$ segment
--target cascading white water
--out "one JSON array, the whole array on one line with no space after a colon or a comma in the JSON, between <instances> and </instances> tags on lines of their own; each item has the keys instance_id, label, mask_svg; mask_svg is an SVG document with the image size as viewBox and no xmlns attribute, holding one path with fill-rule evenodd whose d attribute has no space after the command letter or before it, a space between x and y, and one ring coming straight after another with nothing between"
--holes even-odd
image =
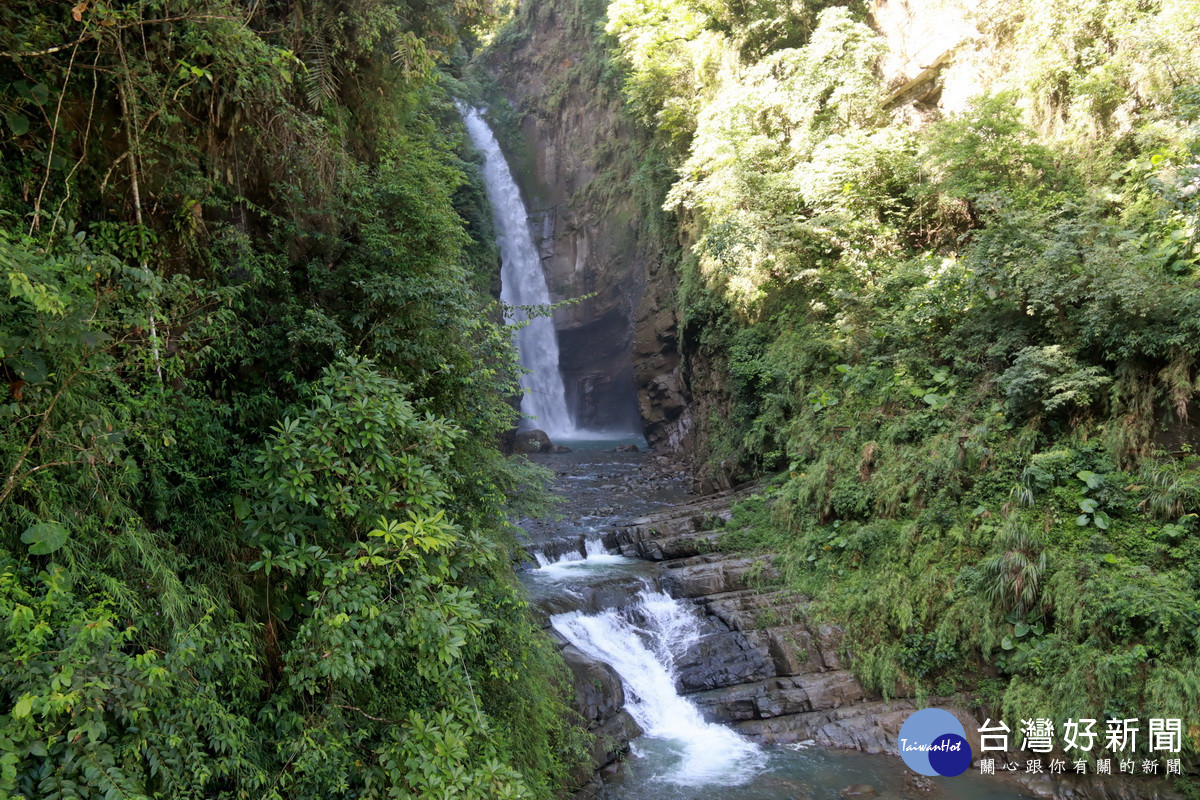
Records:
<instances>
[{"instance_id":1,"label":"cascading white water","mask_svg":"<svg viewBox=\"0 0 1200 800\"><path fill-rule=\"evenodd\" d=\"M585 539L584 546L584 553L572 550L553 559L539 550L532 553L538 565L536 573L552 580L564 580L580 574L579 570L608 567L624 563L628 563L632 560L622 555L608 553L601 539Z\"/></svg>"},{"instance_id":2,"label":"cascading white water","mask_svg":"<svg viewBox=\"0 0 1200 800\"><path fill-rule=\"evenodd\" d=\"M559 633L582 652L613 667L626 685L626 708L648 737L669 740L679 759L661 779L679 785L697 786L717 782L731 786L750 780L767 763L763 750L726 727L704 721L697 707L676 692L672 654L683 651L700 637L696 614L668 595L647 589L639 593L635 616L644 620L645 628L639 627L628 612L610 609L594 616L573 612L552 616L551 623Z\"/></svg>"},{"instance_id":3,"label":"cascading white water","mask_svg":"<svg viewBox=\"0 0 1200 800\"><path fill-rule=\"evenodd\" d=\"M532 306L549 304L550 298L542 265L529 228L527 213L519 192L500 147L491 130L478 111L460 104L459 109L472 142L484 155L483 173L486 191L493 210L501 253L501 300L512 306ZM534 418L532 426L543 430L552 437L570 436L576 430L566 406L564 386L559 368L559 352L556 333L549 317L536 316L516 334L520 363L529 372L520 379L524 393L520 410ZM507 320L511 324L529 319L523 312L517 311Z\"/></svg>"},{"instance_id":4,"label":"cascading white water","mask_svg":"<svg viewBox=\"0 0 1200 800\"><path fill-rule=\"evenodd\" d=\"M595 562L606 562L623 557L610 555L601 538L588 538L583 541L583 553L573 550L568 551L557 558L551 558L541 551L534 551L533 555L540 568L543 568L587 560Z\"/></svg>"}]
</instances>

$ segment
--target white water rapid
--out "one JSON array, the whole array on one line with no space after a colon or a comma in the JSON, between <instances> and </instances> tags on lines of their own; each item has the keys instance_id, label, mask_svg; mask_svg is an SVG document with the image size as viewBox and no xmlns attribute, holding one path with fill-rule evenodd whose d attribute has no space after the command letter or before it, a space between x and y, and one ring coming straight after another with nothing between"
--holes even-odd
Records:
<instances>
[{"instance_id":1,"label":"white water rapid","mask_svg":"<svg viewBox=\"0 0 1200 800\"><path fill-rule=\"evenodd\" d=\"M533 306L550 304L550 297L542 265L529 228L526 210L505 158L493 133L478 111L460 104L459 109L472 142L484 155L483 173L486 191L493 210L502 260L501 277L501 301L512 306ZM529 427L542 429L551 437L570 437L576 430L566 406L564 386L559 368L559 352L555 330L549 316L535 316L516 335L520 363L529 372L521 377L523 392L521 411L534 419ZM507 320L511 325L529 319L522 311L515 311Z\"/></svg>"},{"instance_id":2,"label":"white water rapid","mask_svg":"<svg viewBox=\"0 0 1200 800\"><path fill-rule=\"evenodd\" d=\"M699 639L698 621L693 611L664 593L646 589L639 594L636 605L629 609L610 609L592 616L573 611L551 617L552 626L568 641L589 656L612 666L623 679L626 691L626 708L650 739L662 740L675 757L668 772L656 778L681 786L700 786L713 783L730 786L748 781L764 768L767 758L762 749L724 726L706 722L693 704L676 692L673 669L674 653L683 651Z\"/></svg>"},{"instance_id":3,"label":"white water rapid","mask_svg":"<svg viewBox=\"0 0 1200 800\"><path fill-rule=\"evenodd\" d=\"M586 561L589 565L613 563L618 563L629 560L622 556L609 554L600 538L588 538L583 542L584 548L583 553L573 550L569 551L556 558L551 558L541 551L535 551L533 555L541 570L551 569L565 565L581 564Z\"/></svg>"}]
</instances>

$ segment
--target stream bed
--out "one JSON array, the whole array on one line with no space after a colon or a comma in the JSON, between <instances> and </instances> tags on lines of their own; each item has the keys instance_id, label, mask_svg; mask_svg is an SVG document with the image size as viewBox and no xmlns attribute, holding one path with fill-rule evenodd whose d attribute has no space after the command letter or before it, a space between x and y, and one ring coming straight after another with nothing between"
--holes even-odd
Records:
<instances>
[{"instance_id":1,"label":"stream bed","mask_svg":"<svg viewBox=\"0 0 1200 800\"><path fill-rule=\"evenodd\" d=\"M897 757L828 749L805 744L770 746L757 745L725 725L707 721L699 707L678 691L677 656L695 647L706 633L696 603L671 597L661 586L662 563L614 554L604 545L604 534L638 516L691 500L690 484L658 456L640 452L611 452L619 445L645 446L640 439L562 440L573 452L531 457L556 473L555 493L562 499L556 518L525 522L531 557L523 576L533 601L559 635L583 653L614 668L624 686L625 708L645 733L631 742L625 763L606 771L605 783L590 794L600 800L820 800L846 797L907 798L961 798L965 800L1015 800L1027 797L1003 778L968 773L953 779L927 779L910 772Z\"/></svg>"}]
</instances>

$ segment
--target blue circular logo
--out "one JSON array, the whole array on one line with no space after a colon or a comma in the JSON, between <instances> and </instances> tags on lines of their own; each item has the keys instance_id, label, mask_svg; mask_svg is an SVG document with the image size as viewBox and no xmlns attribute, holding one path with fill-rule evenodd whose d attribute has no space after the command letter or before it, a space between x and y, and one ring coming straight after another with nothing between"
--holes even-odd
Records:
<instances>
[{"instance_id":1,"label":"blue circular logo","mask_svg":"<svg viewBox=\"0 0 1200 800\"><path fill-rule=\"evenodd\" d=\"M969 767L974 756L965 737L965 730L957 718L943 709L930 708L917 711L909 716L902 726L899 735L899 750L903 760L908 767L921 775L951 777L963 774Z\"/></svg>"}]
</instances>

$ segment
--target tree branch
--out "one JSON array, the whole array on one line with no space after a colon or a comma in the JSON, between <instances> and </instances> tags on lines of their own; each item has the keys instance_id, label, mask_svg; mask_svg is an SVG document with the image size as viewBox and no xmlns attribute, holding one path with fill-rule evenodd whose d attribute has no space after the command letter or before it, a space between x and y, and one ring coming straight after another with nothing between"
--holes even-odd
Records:
<instances>
[{"instance_id":1,"label":"tree branch","mask_svg":"<svg viewBox=\"0 0 1200 800\"><path fill-rule=\"evenodd\" d=\"M41 421L33 432L28 438L21 453L14 464L5 482L3 490L0 494L0 505L6 500L16 486L21 466L26 460L36 441L43 431L49 420L50 416L63 393L70 384L82 371L82 366L69 376L59 387L48 406L41 415Z\"/></svg>"},{"instance_id":2,"label":"tree branch","mask_svg":"<svg viewBox=\"0 0 1200 800\"><path fill-rule=\"evenodd\" d=\"M42 203L52 172L53 161L63 103L72 73L78 50L78 43L72 49L70 58L57 101L54 119L51 125L51 135L46 157L46 163L42 182L35 200L32 218L28 235L32 236L34 230L40 226L40 220Z\"/></svg>"},{"instance_id":3,"label":"tree branch","mask_svg":"<svg viewBox=\"0 0 1200 800\"><path fill-rule=\"evenodd\" d=\"M36 57L50 55L76 46L80 44L90 37L90 31L74 41L37 51L21 52L10 52L0 51L0 57L15 58Z\"/></svg>"},{"instance_id":4,"label":"tree branch","mask_svg":"<svg viewBox=\"0 0 1200 800\"><path fill-rule=\"evenodd\" d=\"M368 719L374 721L394 725L400 725L401 723L386 719L373 716L369 714L357 707L348 705L334 704L334 707L354 711Z\"/></svg>"}]
</instances>

